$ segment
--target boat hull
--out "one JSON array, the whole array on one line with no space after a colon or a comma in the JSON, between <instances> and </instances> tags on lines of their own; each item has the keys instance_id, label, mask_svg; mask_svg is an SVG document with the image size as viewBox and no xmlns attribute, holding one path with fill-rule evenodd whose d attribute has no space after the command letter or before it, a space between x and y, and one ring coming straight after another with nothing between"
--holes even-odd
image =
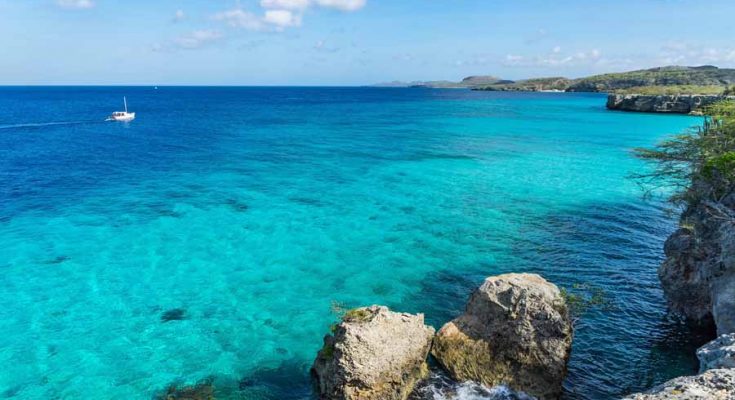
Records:
<instances>
[{"instance_id":1,"label":"boat hull","mask_svg":"<svg viewBox=\"0 0 735 400\"><path fill-rule=\"evenodd\" d=\"M113 115L107 118L108 121L124 122L128 122L134 120L135 118L135 113L127 113L124 115Z\"/></svg>"}]
</instances>

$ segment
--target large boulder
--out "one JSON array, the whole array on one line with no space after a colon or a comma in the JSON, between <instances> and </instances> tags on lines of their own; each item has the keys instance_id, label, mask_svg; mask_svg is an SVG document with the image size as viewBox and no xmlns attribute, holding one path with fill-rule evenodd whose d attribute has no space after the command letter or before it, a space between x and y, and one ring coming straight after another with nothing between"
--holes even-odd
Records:
<instances>
[{"instance_id":1,"label":"large boulder","mask_svg":"<svg viewBox=\"0 0 735 400\"><path fill-rule=\"evenodd\" d=\"M405 400L416 384L428 374L426 359L431 346L434 329L424 324L424 316L393 312L381 305L352 310L346 313L341 322L334 328L334 334L325 336L323 348L319 352L311 370L321 399L336 400Z\"/></svg>"},{"instance_id":2,"label":"large boulder","mask_svg":"<svg viewBox=\"0 0 735 400\"><path fill-rule=\"evenodd\" d=\"M730 400L735 399L735 369L713 369L696 376L688 376L676 378L656 387L646 393L630 395L624 399L628 400Z\"/></svg>"},{"instance_id":3,"label":"large boulder","mask_svg":"<svg viewBox=\"0 0 735 400\"><path fill-rule=\"evenodd\" d=\"M435 337L432 354L454 379L462 381L469 380L476 381L488 386L503 384L541 399L557 399L562 391L562 382L566 373L573 335L573 329L565 301L557 287L536 274L506 274L488 278L471 296L464 314L444 325Z\"/></svg>"},{"instance_id":4,"label":"large boulder","mask_svg":"<svg viewBox=\"0 0 735 400\"><path fill-rule=\"evenodd\" d=\"M697 350L697 356L700 362L700 373L710 369L729 368L735 368L735 333L722 335L716 339L706 344Z\"/></svg>"}]
</instances>

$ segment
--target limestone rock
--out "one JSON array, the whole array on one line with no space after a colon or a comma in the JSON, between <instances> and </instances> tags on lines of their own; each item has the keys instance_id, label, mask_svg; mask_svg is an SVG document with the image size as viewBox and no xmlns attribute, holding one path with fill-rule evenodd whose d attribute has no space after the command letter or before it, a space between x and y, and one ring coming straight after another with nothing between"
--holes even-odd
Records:
<instances>
[{"instance_id":1,"label":"limestone rock","mask_svg":"<svg viewBox=\"0 0 735 400\"><path fill-rule=\"evenodd\" d=\"M723 335L712 341L706 344L697 350L697 356L700 362L700 373L711 369L728 368L735 368L735 333Z\"/></svg>"},{"instance_id":2,"label":"limestone rock","mask_svg":"<svg viewBox=\"0 0 735 400\"><path fill-rule=\"evenodd\" d=\"M735 331L735 256L735 212L721 203L705 201L689 207L682 216L682 225L687 226L673 233L666 242L664 249L666 258L659 270L659 276L668 302L672 310L679 313L696 322L705 322L713 320L717 324L719 333L727 333Z\"/></svg>"},{"instance_id":3,"label":"limestone rock","mask_svg":"<svg viewBox=\"0 0 735 400\"><path fill-rule=\"evenodd\" d=\"M725 99L735 98L732 96L710 95L652 95L630 94L608 94L607 108L615 110L643 112L670 113L679 113L684 114L696 112L701 109L718 101Z\"/></svg>"},{"instance_id":4,"label":"limestone rock","mask_svg":"<svg viewBox=\"0 0 735 400\"><path fill-rule=\"evenodd\" d=\"M408 397L417 382L428 374L426 359L431 346L434 329L424 324L423 314L416 315L392 312L388 308L380 306L372 306L349 311L335 329L333 335L327 335L324 339L324 345L313 364L312 371L320 398L331 400L402 400Z\"/></svg>"},{"instance_id":5,"label":"limestone rock","mask_svg":"<svg viewBox=\"0 0 735 400\"><path fill-rule=\"evenodd\" d=\"M466 307L465 313L442 327L435 338L432 353L437 360L453 378L460 381L471 380L490 386L504 384L515 390L524 392L542 399L555 399L560 395L571 347L573 331L571 322L565 302L558 288L536 274L507 274L488 278L472 295Z\"/></svg>"},{"instance_id":6,"label":"limestone rock","mask_svg":"<svg viewBox=\"0 0 735 400\"><path fill-rule=\"evenodd\" d=\"M635 394L625 398L627 400L730 400L735 399L735 369L713 369L696 376L688 376L676 378L654 388L646 393L640 394Z\"/></svg>"}]
</instances>

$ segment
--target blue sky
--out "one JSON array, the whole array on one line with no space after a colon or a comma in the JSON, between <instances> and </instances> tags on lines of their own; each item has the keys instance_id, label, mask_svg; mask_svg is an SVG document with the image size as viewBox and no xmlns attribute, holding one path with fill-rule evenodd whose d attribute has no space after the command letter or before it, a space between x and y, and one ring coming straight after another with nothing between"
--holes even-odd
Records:
<instances>
[{"instance_id":1,"label":"blue sky","mask_svg":"<svg viewBox=\"0 0 735 400\"><path fill-rule=\"evenodd\" d=\"M96 84L351 85L396 80L458 79L468 75L489 74L511 79L544 76L577 76L671 64L735 66L735 34L731 33L735 1L663 0L544 0L155 0L0 0L0 84Z\"/></svg>"}]
</instances>

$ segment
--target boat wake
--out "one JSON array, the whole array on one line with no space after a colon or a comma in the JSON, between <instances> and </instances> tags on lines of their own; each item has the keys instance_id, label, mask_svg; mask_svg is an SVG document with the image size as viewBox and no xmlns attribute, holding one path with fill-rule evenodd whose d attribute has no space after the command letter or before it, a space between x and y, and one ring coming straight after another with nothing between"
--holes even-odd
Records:
<instances>
[{"instance_id":1,"label":"boat wake","mask_svg":"<svg viewBox=\"0 0 735 400\"><path fill-rule=\"evenodd\" d=\"M104 121L91 120L86 121L73 121L55 122L33 123L28 123L5 125L0 125L0 130L18 129L31 128L40 128L53 126L68 125L75 125L97 123L103 122Z\"/></svg>"}]
</instances>

